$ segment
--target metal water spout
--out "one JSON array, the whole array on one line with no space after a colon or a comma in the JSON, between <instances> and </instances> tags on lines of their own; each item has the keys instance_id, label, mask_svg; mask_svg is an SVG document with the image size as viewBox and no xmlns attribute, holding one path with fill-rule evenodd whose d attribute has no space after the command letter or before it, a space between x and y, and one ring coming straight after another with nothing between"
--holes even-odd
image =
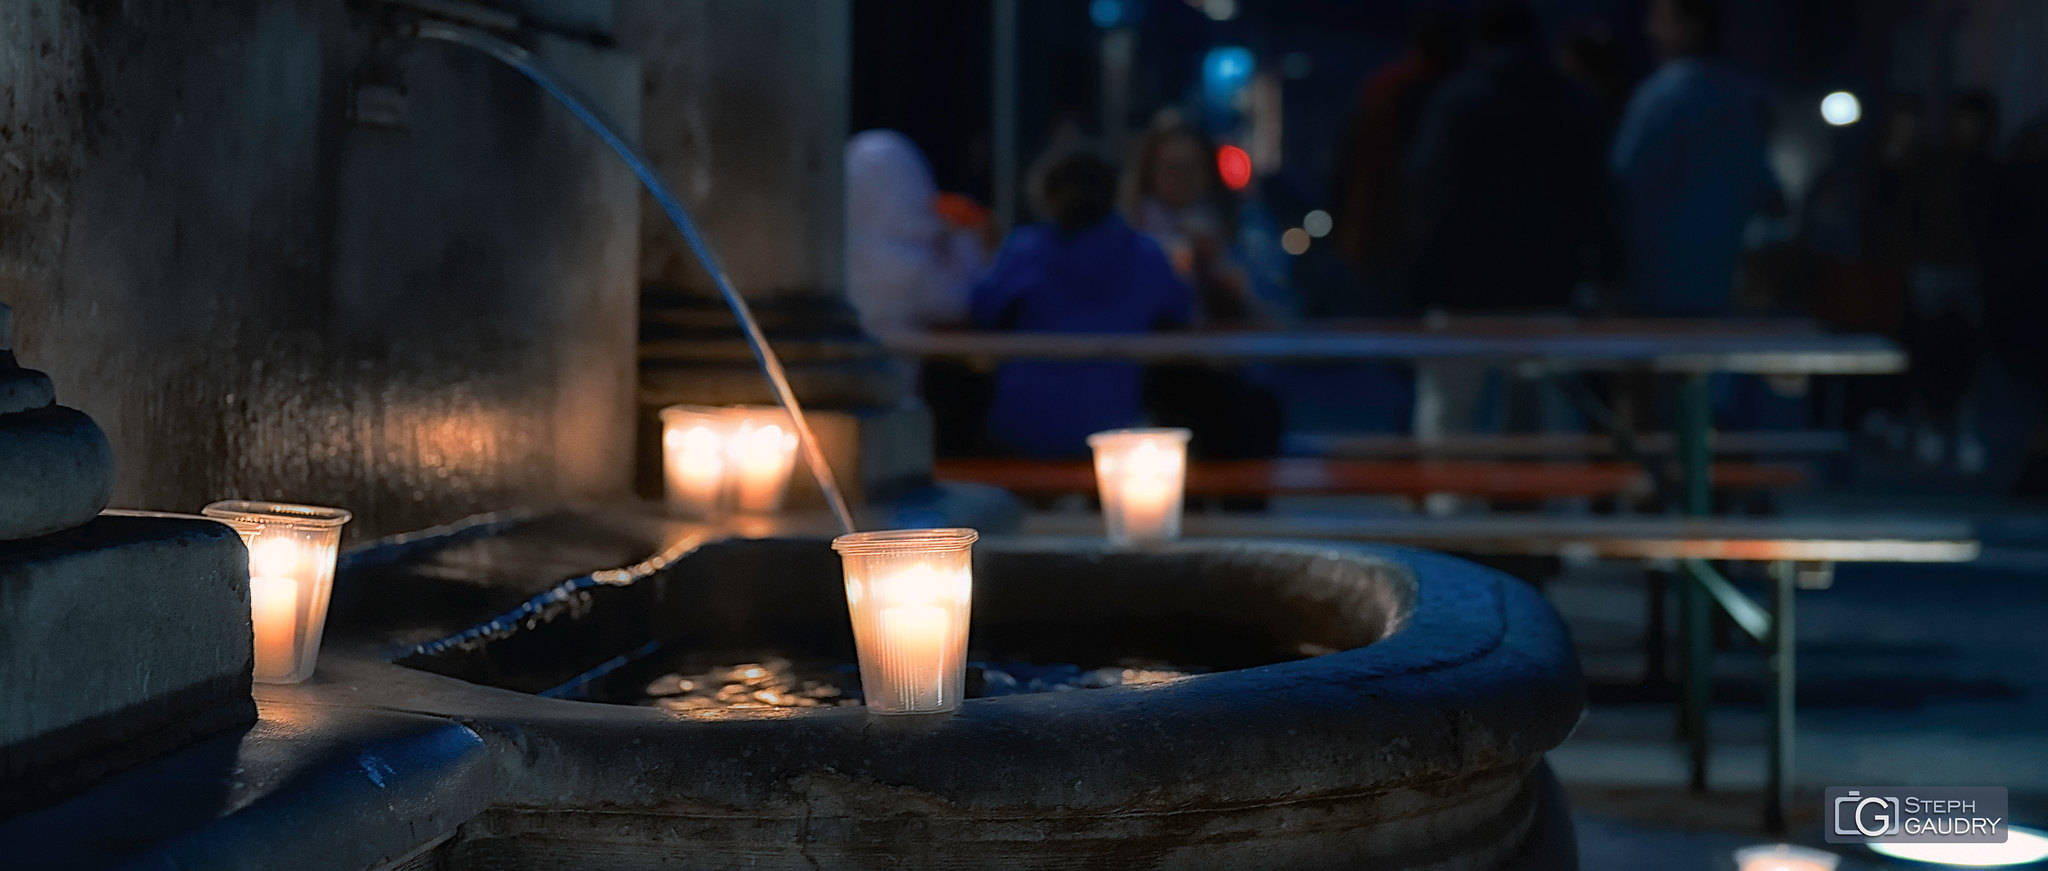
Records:
<instances>
[{"instance_id":1,"label":"metal water spout","mask_svg":"<svg viewBox=\"0 0 2048 871\"><path fill-rule=\"evenodd\" d=\"M652 164L591 101L555 74L527 49L473 27L427 18L418 23L413 33L420 39L447 42L473 49L512 68L561 104L625 161L690 247L741 326L753 354L780 405L788 411L802 451L833 514L844 532L855 532L853 517L820 445L791 386L781 362L766 339L745 299L740 295L718 257L681 202L654 169ZM461 8L466 4L409 4L418 10L444 12L443 6Z\"/></svg>"}]
</instances>

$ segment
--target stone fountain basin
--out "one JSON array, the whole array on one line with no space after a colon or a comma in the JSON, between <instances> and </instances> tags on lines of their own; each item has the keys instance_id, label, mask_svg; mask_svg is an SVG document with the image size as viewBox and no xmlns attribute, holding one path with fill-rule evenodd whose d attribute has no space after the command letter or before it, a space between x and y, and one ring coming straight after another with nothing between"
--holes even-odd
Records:
<instances>
[{"instance_id":1,"label":"stone fountain basin","mask_svg":"<svg viewBox=\"0 0 2048 871\"><path fill-rule=\"evenodd\" d=\"M686 713L543 697L578 685L573 675L629 661L663 643L851 653L837 559L824 538L713 541L626 584L584 584L538 597L508 619L399 649L359 643L328 658L316 683L276 692L453 717L482 735L496 763L491 807L440 851L445 868L716 867L789 868L1432 868L1571 867L1570 826L1541 757L1572 730L1584 705L1581 679L1563 627L1549 605L1522 581L1453 557L1402 548L1238 542L1191 543L1140 552L1112 552L1097 542L989 539L977 545L973 644L1054 656L1128 651L1261 664L1151 684L968 700L955 716L877 717L856 706Z\"/></svg>"}]
</instances>

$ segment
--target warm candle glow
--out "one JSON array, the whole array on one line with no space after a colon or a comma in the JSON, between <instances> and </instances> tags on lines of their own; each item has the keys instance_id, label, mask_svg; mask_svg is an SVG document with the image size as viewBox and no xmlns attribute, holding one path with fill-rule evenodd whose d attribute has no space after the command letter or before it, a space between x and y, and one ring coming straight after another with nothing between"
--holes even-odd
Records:
<instances>
[{"instance_id":1,"label":"warm candle glow","mask_svg":"<svg viewBox=\"0 0 2048 871\"><path fill-rule=\"evenodd\" d=\"M956 710L964 693L968 621L971 608L971 545L978 535L971 529L943 529L859 533L836 538L834 546L842 556L863 688L868 707L876 713L932 713Z\"/></svg>"},{"instance_id":2,"label":"warm candle glow","mask_svg":"<svg viewBox=\"0 0 2048 871\"><path fill-rule=\"evenodd\" d=\"M1840 859L1833 853L1787 844L1776 844L1747 847L1736 851L1736 859L1739 871L1834 871Z\"/></svg>"},{"instance_id":3,"label":"warm candle glow","mask_svg":"<svg viewBox=\"0 0 2048 871\"><path fill-rule=\"evenodd\" d=\"M719 519L731 512L746 514L770 514L781 509L796 458L797 438L787 414L775 406L712 407L679 405L662 409L666 497L670 507L682 515L702 519Z\"/></svg>"},{"instance_id":4,"label":"warm candle glow","mask_svg":"<svg viewBox=\"0 0 2048 871\"><path fill-rule=\"evenodd\" d=\"M352 516L341 509L262 502L228 501L209 505L201 512L207 517L224 522L239 532L249 553L253 664L253 678L258 682L287 683L304 681L315 670L333 576L341 528Z\"/></svg>"},{"instance_id":5,"label":"warm candle glow","mask_svg":"<svg viewBox=\"0 0 2048 871\"><path fill-rule=\"evenodd\" d=\"M298 612L298 582L288 577L251 575L250 584L254 645L253 674L257 680L271 681L291 673L296 666L296 643L299 635Z\"/></svg>"},{"instance_id":6,"label":"warm candle glow","mask_svg":"<svg viewBox=\"0 0 2048 871\"><path fill-rule=\"evenodd\" d=\"M773 513L781 508L795 463L797 438L786 414L773 408L735 410L741 420L733 436L728 456L730 464L735 507L739 512L751 514Z\"/></svg>"},{"instance_id":7,"label":"warm candle glow","mask_svg":"<svg viewBox=\"0 0 2048 871\"><path fill-rule=\"evenodd\" d=\"M728 442L734 421L723 410L693 406L671 406L660 411L664 426L663 451L667 503L673 509L687 516L706 519L718 516L722 511L726 477Z\"/></svg>"},{"instance_id":8,"label":"warm candle glow","mask_svg":"<svg viewBox=\"0 0 2048 871\"><path fill-rule=\"evenodd\" d=\"M1186 446L1190 433L1184 429L1136 429L1101 432L1089 437L1089 443L1094 448L1099 494L1110 540L1122 544L1176 539L1179 535L1186 468Z\"/></svg>"},{"instance_id":9,"label":"warm candle glow","mask_svg":"<svg viewBox=\"0 0 2048 871\"><path fill-rule=\"evenodd\" d=\"M898 689L902 706L914 710L935 710L946 700L946 650L950 635L950 620L945 609L937 606L902 606L880 609L878 617L879 650L883 659L882 669Z\"/></svg>"}]
</instances>

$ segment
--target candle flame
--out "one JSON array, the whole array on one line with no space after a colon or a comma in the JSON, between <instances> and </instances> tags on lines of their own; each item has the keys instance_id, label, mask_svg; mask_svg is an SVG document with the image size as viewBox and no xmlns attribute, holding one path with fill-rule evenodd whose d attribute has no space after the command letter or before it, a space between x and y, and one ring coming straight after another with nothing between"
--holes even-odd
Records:
<instances>
[{"instance_id":1,"label":"candle flame","mask_svg":"<svg viewBox=\"0 0 2048 871\"><path fill-rule=\"evenodd\" d=\"M886 607L910 605L949 604L966 596L970 582L964 572L941 572L928 564L920 563L880 578L875 585L877 594Z\"/></svg>"},{"instance_id":2,"label":"candle flame","mask_svg":"<svg viewBox=\"0 0 2048 871\"><path fill-rule=\"evenodd\" d=\"M250 548L250 568L252 576L292 578L296 576L301 559L300 547L292 539L277 537L259 538Z\"/></svg>"}]
</instances>

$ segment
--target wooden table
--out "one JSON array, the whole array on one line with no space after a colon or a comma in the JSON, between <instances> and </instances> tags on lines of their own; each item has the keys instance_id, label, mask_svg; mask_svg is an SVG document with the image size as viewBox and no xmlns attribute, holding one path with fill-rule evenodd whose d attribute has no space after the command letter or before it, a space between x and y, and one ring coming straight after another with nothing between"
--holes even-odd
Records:
<instances>
[{"instance_id":1,"label":"wooden table","mask_svg":"<svg viewBox=\"0 0 2048 871\"><path fill-rule=\"evenodd\" d=\"M1374 460L1291 457L1269 460L1197 460L1188 462L1185 492L1194 497L1305 495L1394 495L1416 497L1446 493L1490 499L1532 501L1558 497L1645 497L1654 491L1652 475L1637 463L1616 461L1548 462L1481 460ZM939 459L933 473L942 480L982 483L1027 495L1095 494L1097 486L1094 467L1088 460L1045 460L1002 458ZM1784 489L1808 483L1807 469L1799 465L1746 463L1716 466L1712 484L1726 489Z\"/></svg>"},{"instance_id":2,"label":"wooden table","mask_svg":"<svg viewBox=\"0 0 2048 871\"><path fill-rule=\"evenodd\" d=\"M985 362L1012 360L1117 360L1148 363L1228 361L1253 362L1433 361L1454 360L1506 363L1578 371L1637 371L1708 374L1720 372L1787 375L1878 374L1903 371L1907 358L1896 345L1879 336L1833 334L1778 325L1719 325L1711 321L1630 321L1608 326L1560 328L1543 321L1528 322L1525 332L1510 331L1501 319L1476 327L1391 327L1375 322L1360 328L1338 329L1325 325L1296 330L1225 330L1120 334L951 331L898 334L881 339L890 352L905 356L957 358Z\"/></svg>"},{"instance_id":3,"label":"wooden table","mask_svg":"<svg viewBox=\"0 0 2048 871\"><path fill-rule=\"evenodd\" d=\"M1641 516L1523 516L1504 514L1460 516L1192 513L1183 517L1183 537L1331 539L1388 543L1480 555L1583 557L1609 559L1685 559L1818 563L1865 562L1958 563L1976 559L1980 547L1968 523L1914 519L1738 517L1700 518ZM1097 535L1103 532L1101 517L1092 513L1040 513L1029 516L1023 531L1041 535Z\"/></svg>"}]
</instances>

